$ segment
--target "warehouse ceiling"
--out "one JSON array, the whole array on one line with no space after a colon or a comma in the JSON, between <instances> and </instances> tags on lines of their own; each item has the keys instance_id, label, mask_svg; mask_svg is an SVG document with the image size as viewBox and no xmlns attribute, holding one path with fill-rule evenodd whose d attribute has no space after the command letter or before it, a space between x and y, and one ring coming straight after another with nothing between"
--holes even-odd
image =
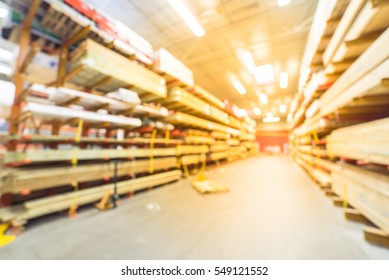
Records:
<instances>
[{"instance_id":1,"label":"warehouse ceiling","mask_svg":"<svg viewBox=\"0 0 389 280\"><path fill-rule=\"evenodd\" d=\"M261 118L270 111L275 115L285 118L287 112L280 114L279 109L279 104L289 105L297 89L300 60L303 54L306 40L318 0L292 0L290 4L282 7L278 6L277 0L183 0L206 31L204 37L196 37L172 7L167 0L89 0L97 9L123 22L151 43L155 49L164 47L185 63L194 73L196 82L220 98L230 100L240 107L247 109L252 117ZM275 75L275 83L264 86L258 86L243 62L241 53L246 50L250 51L257 66L272 63ZM286 70L289 75L289 83L287 89L280 89L278 82L279 73ZM240 80L248 92L244 95L239 94L231 83L236 79ZM266 105L262 104L258 97L258 93L266 93L270 102ZM256 116L251 110L258 106L261 110L261 116Z\"/></svg>"}]
</instances>

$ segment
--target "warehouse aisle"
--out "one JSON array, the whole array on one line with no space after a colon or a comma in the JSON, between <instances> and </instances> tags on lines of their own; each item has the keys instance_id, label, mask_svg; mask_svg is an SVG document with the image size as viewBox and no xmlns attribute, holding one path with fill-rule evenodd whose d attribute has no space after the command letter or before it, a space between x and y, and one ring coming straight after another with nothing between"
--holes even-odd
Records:
<instances>
[{"instance_id":1,"label":"warehouse aisle","mask_svg":"<svg viewBox=\"0 0 389 280\"><path fill-rule=\"evenodd\" d=\"M363 239L362 226L343 219L341 209L333 207L330 201L310 180L306 175L290 158L282 156L257 156L208 171L209 178L217 179L231 187L231 193L212 195L200 195L191 188L188 179L144 193L123 202L119 209L102 213L92 208L82 211L77 219L50 217L53 221L42 221L34 224L12 244L0 249L0 259L207 259L389 259L389 251L366 243Z\"/></svg>"}]
</instances>

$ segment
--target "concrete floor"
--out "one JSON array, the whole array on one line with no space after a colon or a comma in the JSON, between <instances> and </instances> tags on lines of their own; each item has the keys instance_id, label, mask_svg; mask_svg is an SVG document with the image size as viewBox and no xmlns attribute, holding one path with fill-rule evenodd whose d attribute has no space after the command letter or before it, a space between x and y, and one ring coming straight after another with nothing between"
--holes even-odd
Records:
<instances>
[{"instance_id":1,"label":"concrete floor","mask_svg":"<svg viewBox=\"0 0 389 280\"><path fill-rule=\"evenodd\" d=\"M184 180L150 191L138 194L134 198L124 201L118 209L102 213L91 207L83 210L76 219L65 218L62 214L42 219L30 225L27 231L10 244L0 249L0 259L389 259L389 250L366 243L363 238L362 225L350 222L344 220L341 209L335 207L290 158L281 156L254 157L232 163L208 172L208 176L230 186L232 190L227 194L199 195L190 185L190 180Z\"/></svg>"}]
</instances>

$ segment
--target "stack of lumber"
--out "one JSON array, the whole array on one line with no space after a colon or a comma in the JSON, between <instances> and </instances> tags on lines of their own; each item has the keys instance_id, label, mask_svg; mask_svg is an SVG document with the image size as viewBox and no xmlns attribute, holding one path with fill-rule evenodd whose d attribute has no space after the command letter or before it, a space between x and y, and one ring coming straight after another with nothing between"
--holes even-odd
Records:
<instances>
[{"instance_id":1,"label":"stack of lumber","mask_svg":"<svg viewBox=\"0 0 389 280\"><path fill-rule=\"evenodd\" d=\"M88 160L100 160L121 159L140 158L154 156L152 157L163 156L175 156L178 151L181 153L185 152L189 153L191 149L181 145L181 149L177 151L175 148L165 148L143 149L134 147L127 149L103 149L71 150L35 150L29 149L25 151L15 152L7 152L4 157L4 164L24 164L48 162L61 161L71 161L76 157L79 161ZM202 148L200 152L204 151Z\"/></svg>"},{"instance_id":2,"label":"stack of lumber","mask_svg":"<svg viewBox=\"0 0 389 280\"><path fill-rule=\"evenodd\" d=\"M182 168L187 173L187 166L224 159L236 159L246 157L256 150L254 143L255 123L249 118L240 118L236 112L237 107L221 100L195 83L191 70L166 50L161 48L155 55L152 46L146 41L118 22L113 23L81 1L63 0L42 0L32 24L31 46L20 52L32 57L41 50L56 56L47 55L47 61L53 62L50 77L50 83L32 85L29 80L19 75L25 87L18 98L12 120L12 135L6 135L0 142L5 141L9 150L1 157L0 186L1 203L10 207L0 209L0 221L26 220L64 210L95 202L105 197L113 188L112 181L118 180L118 191L120 195L177 180L181 177L181 171L170 169ZM33 4L32 0L10 0L13 9L12 22L19 26L23 24L29 9ZM25 69L31 69L29 76L44 76L43 71L36 71L27 65ZM11 31L13 37L19 33ZM118 177L113 178L116 169ZM19 130L13 128L20 124Z\"/></svg>"},{"instance_id":3,"label":"stack of lumber","mask_svg":"<svg viewBox=\"0 0 389 280\"><path fill-rule=\"evenodd\" d=\"M33 116L35 120L42 123L45 122L51 122L55 120L59 120L65 122L67 122L81 119L90 124L103 126L128 128L141 126L141 120L134 118L127 117L88 111L83 111L59 106L29 102L23 109L25 117Z\"/></svg>"},{"instance_id":4,"label":"stack of lumber","mask_svg":"<svg viewBox=\"0 0 389 280\"><path fill-rule=\"evenodd\" d=\"M210 151L212 152L216 152L225 151L229 149L230 147L228 143L223 141L218 141L214 143L215 144L210 145Z\"/></svg>"},{"instance_id":5,"label":"stack of lumber","mask_svg":"<svg viewBox=\"0 0 389 280\"><path fill-rule=\"evenodd\" d=\"M329 154L340 157L366 161L368 162L389 165L389 118L382 119L357 125L335 130L327 137L327 150Z\"/></svg>"},{"instance_id":6,"label":"stack of lumber","mask_svg":"<svg viewBox=\"0 0 389 280\"><path fill-rule=\"evenodd\" d=\"M208 146L204 145L179 145L176 147L177 151L176 153L177 155L188 154L197 154L208 153L209 151L209 150Z\"/></svg>"},{"instance_id":7,"label":"stack of lumber","mask_svg":"<svg viewBox=\"0 0 389 280\"><path fill-rule=\"evenodd\" d=\"M214 130L219 132L223 132L227 134L238 135L240 134L240 131L227 126L215 123L204 119L187 114L179 112L177 112L167 118L165 120L173 124L197 128L208 130Z\"/></svg>"},{"instance_id":8,"label":"stack of lumber","mask_svg":"<svg viewBox=\"0 0 389 280\"><path fill-rule=\"evenodd\" d=\"M68 88L60 87L59 88L49 87L41 86L43 85L34 84L30 89L35 93L39 93L40 97L44 97L41 95L45 95L46 99L41 98L43 103L45 99L53 105L62 106L66 106L75 105L82 106L85 110L92 111L96 111L101 108L106 110L111 113L116 114L129 109L140 102L138 97L137 103L130 103L123 100L117 100L107 97L88 93ZM37 100L37 98L32 100Z\"/></svg>"},{"instance_id":9,"label":"stack of lumber","mask_svg":"<svg viewBox=\"0 0 389 280\"><path fill-rule=\"evenodd\" d=\"M205 154L196 155L198 154L194 155L187 155L181 156L180 161L181 159L181 164L184 165L199 164L197 163L203 162L207 159L206 158Z\"/></svg>"},{"instance_id":10,"label":"stack of lumber","mask_svg":"<svg viewBox=\"0 0 389 280\"><path fill-rule=\"evenodd\" d=\"M93 8L84 2L65 0L66 1L50 0L43 0L40 8L41 15L33 25L33 33L41 35L41 40L46 39L45 45L62 42L66 42L81 33L84 37L88 37L98 42L103 45L109 46L118 53L136 60L144 64L152 65L152 59L154 51L150 43L127 27L123 28L123 23L120 27L120 32L116 25ZM10 4L15 11L12 20L19 25L23 22L25 16L32 4L32 0L12 0Z\"/></svg>"},{"instance_id":11,"label":"stack of lumber","mask_svg":"<svg viewBox=\"0 0 389 280\"><path fill-rule=\"evenodd\" d=\"M79 206L89 204L100 200L108 192L113 190L115 184L107 184L102 186L79 190L77 191L34 200L23 203L23 205L14 206L0 209L0 220L3 222L18 220L22 221L27 220L52 213L69 209L75 203ZM166 172L134 179L117 182L117 193L121 195L164 184L181 179L181 171L177 170Z\"/></svg>"},{"instance_id":12,"label":"stack of lumber","mask_svg":"<svg viewBox=\"0 0 389 280\"><path fill-rule=\"evenodd\" d=\"M163 107L145 103L140 105L136 105L129 113L134 116L139 117L147 117L155 119L161 119L167 117L169 113L168 109L164 107Z\"/></svg>"},{"instance_id":13,"label":"stack of lumber","mask_svg":"<svg viewBox=\"0 0 389 280\"><path fill-rule=\"evenodd\" d=\"M377 32L381 32L387 28L389 24L389 19L387 15L389 11L389 6L387 1L375 1L357 0L355 1L351 1L344 14L330 42L323 55L323 61L326 66L335 63L343 61L348 59L357 57L374 41L377 36Z\"/></svg>"},{"instance_id":14,"label":"stack of lumber","mask_svg":"<svg viewBox=\"0 0 389 280\"><path fill-rule=\"evenodd\" d=\"M71 83L88 88L92 88L104 92L111 92L121 88L130 88L138 93L142 100L151 101L157 99L166 97L166 88L165 81L162 77L133 61L131 61L117 53L89 39L85 41L72 53L70 65L71 70L66 77L67 81Z\"/></svg>"},{"instance_id":15,"label":"stack of lumber","mask_svg":"<svg viewBox=\"0 0 389 280\"><path fill-rule=\"evenodd\" d=\"M164 77L166 81L169 86L176 85L187 87L193 87L194 83L193 72L187 67L184 64L165 49L161 48L155 54L155 60L153 66L153 70Z\"/></svg>"},{"instance_id":16,"label":"stack of lumber","mask_svg":"<svg viewBox=\"0 0 389 280\"><path fill-rule=\"evenodd\" d=\"M180 87L176 86L169 89L167 98L160 101L163 104L170 109L177 110L188 113L192 114L196 114L200 116L205 117L209 116L211 112L211 106L207 103L199 99Z\"/></svg>"},{"instance_id":17,"label":"stack of lumber","mask_svg":"<svg viewBox=\"0 0 389 280\"><path fill-rule=\"evenodd\" d=\"M39 143L44 144L60 142L61 143L72 143L70 144L83 143L94 144L98 145L104 144L125 145L148 144L152 141L157 144L169 144L176 145L185 143L180 139L170 139L166 140L166 138L155 138L151 140L151 138L140 137L128 138L120 140L115 138L95 137L81 137L76 140L74 135L36 135L32 134L26 135L9 135L4 135L4 140L0 140L6 142L10 141L14 141L22 143Z\"/></svg>"},{"instance_id":18,"label":"stack of lumber","mask_svg":"<svg viewBox=\"0 0 389 280\"><path fill-rule=\"evenodd\" d=\"M332 172L337 166L335 163L329 160L320 158L321 157L314 156L296 151L295 153L297 157L298 157L303 160L310 165L310 166L315 167L323 168L330 172Z\"/></svg>"},{"instance_id":19,"label":"stack of lumber","mask_svg":"<svg viewBox=\"0 0 389 280\"><path fill-rule=\"evenodd\" d=\"M299 145L298 148L299 151L303 153L312 155L320 157L327 157L328 155L327 150L324 149L319 146L316 147L311 145Z\"/></svg>"},{"instance_id":20,"label":"stack of lumber","mask_svg":"<svg viewBox=\"0 0 389 280\"><path fill-rule=\"evenodd\" d=\"M185 143L192 144L211 144L215 142L215 139L211 137L201 136L186 136L184 139Z\"/></svg>"},{"instance_id":21,"label":"stack of lumber","mask_svg":"<svg viewBox=\"0 0 389 280\"><path fill-rule=\"evenodd\" d=\"M5 170L1 175L0 188L0 193L11 193L16 194L24 192L29 193L33 191L51 188L59 186L72 185L79 183L91 181L101 180L114 177L114 162L106 162L104 163L89 164L74 166L50 167L16 168L10 168ZM117 176L132 176L137 173L148 172L152 163L154 171L173 168L176 168L176 157L165 157L163 158L155 158L152 162L148 159L135 160L131 161L121 161L118 163Z\"/></svg>"},{"instance_id":22,"label":"stack of lumber","mask_svg":"<svg viewBox=\"0 0 389 280\"><path fill-rule=\"evenodd\" d=\"M319 182L321 186L330 186L331 184L331 176L326 172L320 169L315 168L310 164L309 164L299 157L296 157L295 159L297 163L301 166L318 182Z\"/></svg>"},{"instance_id":23,"label":"stack of lumber","mask_svg":"<svg viewBox=\"0 0 389 280\"><path fill-rule=\"evenodd\" d=\"M210 161L216 161L222 159L228 158L230 156L230 152L228 151L224 151L220 152L216 152L210 153L208 158L209 158Z\"/></svg>"},{"instance_id":24,"label":"stack of lumber","mask_svg":"<svg viewBox=\"0 0 389 280\"><path fill-rule=\"evenodd\" d=\"M217 107L213 106L180 87L176 86L168 89L168 98L160 100L160 102L170 109L188 113L194 115L200 116L200 117L228 125L230 123L228 114Z\"/></svg>"},{"instance_id":25,"label":"stack of lumber","mask_svg":"<svg viewBox=\"0 0 389 280\"><path fill-rule=\"evenodd\" d=\"M319 116L324 116L334 112L336 110L345 106L355 98L368 94L370 95L386 93L381 91L382 81L383 79L388 78L389 66L389 50L387 47L389 43L389 28L376 40L374 42L331 87L326 91L320 99L321 101L321 107Z\"/></svg>"},{"instance_id":26,"label":"stack of lumber","mask_svg":"<svg viewBox=\"0 0 389 280\"><path fill-rule=\"evenodd\" d=\"M341 164L339 169L332 172L332 188L335 193L356 209L368 219L388 234L389 234L389 176L370 171L360 167L356 167L348 164Z\"/></svg>"},{"instance_id":27,"label":"stack of lumber","mask_svg":"<svg viewBox=\"0 0 389 280\"><path fill-rule=\"evenodd\" d=\"M225 105L223 101L222 101L211 93L206 90L200 86L199 85L195 85L193 89L190 90L190 92L199 98L216 107L223 110L224 108L225 110Z\"/></svg>"}]
</instances>

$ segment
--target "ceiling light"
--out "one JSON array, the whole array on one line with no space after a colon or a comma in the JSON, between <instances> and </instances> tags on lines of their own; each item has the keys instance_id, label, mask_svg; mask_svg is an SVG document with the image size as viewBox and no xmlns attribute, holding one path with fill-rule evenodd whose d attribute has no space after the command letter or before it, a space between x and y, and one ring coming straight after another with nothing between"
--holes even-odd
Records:
<instances>
[{"instance_id":1,"label":"ceiling light","mask_svg":"<svg viewBox=\"0 0 389 280\"><path fill-rule=\"evenodd\" d=\"M274 76L273 65L271 64L267 64L265 65L259 66L255 68L254 72L254 76L258 84L269 84L274 82Z\"/></svg>"},{"instance_id":2,"label":"ceiling light","mask_svg":"<svg viewBox=\"0 0 389 280\"><path fill-rule=\"evenodd\" d=\"M202 37L205 33L204 29L203 28L197 20L192 14L190 11L181 0L169 0L169 2L179 15L185 22L187 25L197 37Z\"/></svg>"},{"instance_id":3,"label":"ceiling light","mask_svg":"<svg viewBox=\"0 0 389 280\"><path fill-rule=\"evenodd\" d=\"M259 94L259 98L261 102L261 103L265 105L268 104L268 99L266 94L262 93Z\"/></svg>"},{"instance_id":4,"label":"ceiling light","mask_svg":"<svg viewBox=\"0 0 389 280\"><path fill-rule=\"evenodd\" d=\"M243 117L248 115L247 111L244 109L240 108L239 111L240 118L241 117Z\"/></svg>"},{"instance_id":5,"label":"ceiling light","mask_svg":"<svg viewBox=\"0 0 389 280\"><path fill-rule=\"evenodd\" d=\"M233 80L233 85L238 92L243 95L246 94L247 91L246 90L242 84L239 80L235 80L234 82Z\"/></svg>"},{"instance_id":6,"label":"ceiling light","mask_svg":"<svg viewBox=\"0 0 389 280\"><path fill-rule=\"evenodd\" d=\"M261 110L257 107L256 107L252 109L254 110L253 111L255 115L260 115L261 114Z\"/></svg>"},{"instance_id":7,"label":"ceiling light","mask_svg":"<svg viewBox=\"0 0 389 280\"><path fill-rule=\"evenodd\" d=\"M8 5L7 7L5 3L1 3L0 1L0 18L4 18L8 16L9 12L9 10Z\"/></svg>"},{"instance_id":8,"label":"ceiling light","mask_svg":"<svg viewBox=\"0 0 389 280\"><path fill-rule=\"evenodd\" d=\"M7 75L10 75L12 73L12 69L8 66L6 65L1 65L0 63L0 73Z\"/></svg>"},{"instance_id":9,"label":"ceiling light","mask_svg":"<svg viewBox=\"0 0 389 280\"><path fill-rule=\"evenodd\" d=\"M250 73L254 73L256 66L254 62L253 58L250 52L251 51L244 51L242 54L242 58L244 62L245 65Z\"/></svg>"},{"instance_id":10,"label":"ceiling light","mask_svg":"<svg viewBox=\"0 0 389 280\"><path fill-rule=\"evenodd\" d=\"M280 121L280 117L265 117L264 119L263 117L263 122L266 123L271 123L278 122Z\"/></svg>"},{"instance_id":11,"label":"ceiling light","mask_svg":"<svg viewBox=\"0 0 389 280\"><path fill-rule=\"evenodd\" d=\"M280 114L281 112L282 114L286 113L287 107L285 104L281 104L279 107Z\"/></svg>"},{"instance_id":12,"label":"ceiling light","mask_svg":"<svg viewBox=\"0 0 389 280\"><path fill-rule=\"evenodd\" d=\"M13 58L13 53L11 51L4 49L0 49L0 60L7 62L11 62Z\"/></svg>"},{"instance_id":13,"label":"ceiling light","mask_svg":"<svg viewBox=\"0 0 389 280\"><path fill-rule=\"evenodd\" d=\"M278 4L280 7L285 6L291 3L291 0L278 0Z\"/></svg>"},{"instance_id":14,"label":"ceiling light","mask_svg":"<svg viewBox=\"0 0 389 280\"><path fill-rule=\"evenodd\" d=\"M279 84L280 88L284 88L284 89L288 87L288 73L286 72L281 72L279 78Z\"/></svg>"},{"instance_id":15,"label":"ceiling light","mask_svg":"<svg viewBox=\"0 0 389 280\"><path fill-rule=\"evenodd\" d=\"M270 112L266 113L266 115L267 118L272 118L273 116L274 115Z\"/></svg>"}]
</instances>

